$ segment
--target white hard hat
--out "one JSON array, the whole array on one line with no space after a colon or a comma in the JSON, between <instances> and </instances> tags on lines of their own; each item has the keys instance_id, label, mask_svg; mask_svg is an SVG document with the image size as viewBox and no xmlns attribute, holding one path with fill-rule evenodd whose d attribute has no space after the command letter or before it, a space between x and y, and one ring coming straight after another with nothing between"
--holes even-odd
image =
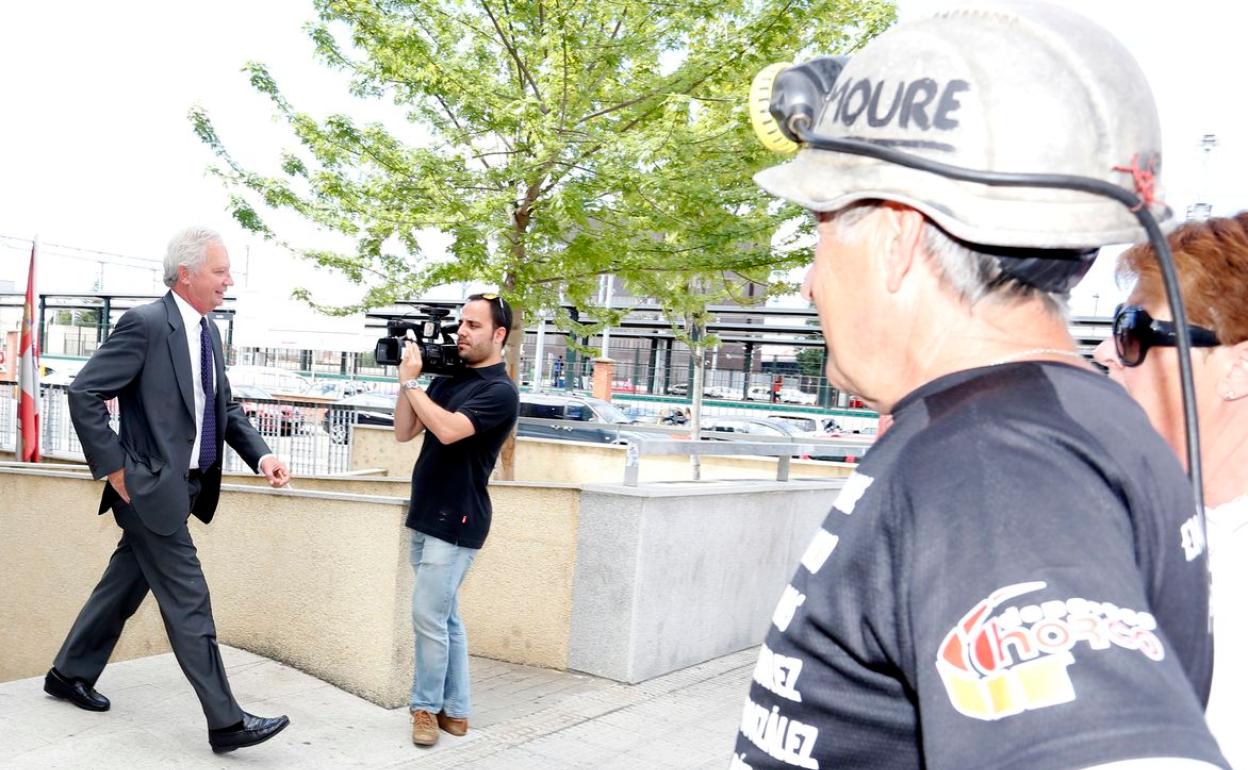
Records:
<instances>
[{"instance_id":1,"label":"white hard hat","mask_svg":"<svg viewBox=\"0 0 1248 770\"><path fill-rule=\"evenodd\" d=\"M848 60L815 120L815 135L862 140L955 166L994 172L1069 174L1105 180L1138 194L1164 228L1173 221L1171 210L1155 198L1154 184L1160 169L1160 128L1151 92L1140 67L1122 45L1105 30L1065 8L1037 2L1004 2L953 9L889 29ZM875 159L806 147L791 162L759 172L754 180L770 193L816 211L834 211L863 199L887 199L917 208L954 236L974 244L1045 249L1083 249L1142 240L1147 236L1133 214L1119 202L1084 192L1023 187L996 187L959 181Z\"/></svg>"}]
</instances>

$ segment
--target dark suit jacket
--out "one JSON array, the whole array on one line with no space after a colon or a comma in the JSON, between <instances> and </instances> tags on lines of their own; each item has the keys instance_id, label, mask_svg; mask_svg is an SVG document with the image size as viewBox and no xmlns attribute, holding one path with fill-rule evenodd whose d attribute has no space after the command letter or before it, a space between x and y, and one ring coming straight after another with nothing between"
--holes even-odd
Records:
<instances>
[{"instance_id":1,"label":"dark suit jacket","mask_svg":"<svg viewBox=\"0 0 1248 770\"><path fill-rule=\"evenodd\" d=\"M160 535L171 535L184 523L189 504L187 475L196 434L193 379L184 323L171 292L160 300L128 310L117 323L116 328L73 380L68 395L70 414L94 478L101 479L117 469L125 468L125 484L133 507L147 527ZM218 427L218 459L223 457L222 440L233 448L254 471L261 457L270 449L230 396L221 343L215 324L209 324L216 375L216 420ZM212 519L220 494L221 459L203 475L201 491L191 512L206 523ZM106 401L116 396L120 411L120 432L110 429ZM120 497L106 482L99 513L109 509Z\"/></svg>"}]
</instances>

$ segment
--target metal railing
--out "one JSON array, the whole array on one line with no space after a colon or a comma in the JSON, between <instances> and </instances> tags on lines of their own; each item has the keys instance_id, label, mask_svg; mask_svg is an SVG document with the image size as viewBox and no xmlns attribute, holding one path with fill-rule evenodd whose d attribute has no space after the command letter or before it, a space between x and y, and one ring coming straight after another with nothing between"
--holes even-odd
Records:
<instances>
[{"instance_id":1,"label":"metal railing","mask_svg":"<svg viewBox=\"0 0 1248 770\"><path fill-rule=\"evenodd\" d=\"M804 441L799 443L780 440L769 442L759 442L732 440L720 441L703 441L659 439L630 440L627 445L624 482L626 486L638 486L641 458L645 456L725 456L749 456L778 457L776 481L788 481L792 457L813 454L817 451L833 455L840 453L847 457L857 457L864 453L869 445L821 440ZM709 439L712 432L708 431L702 435Z\"/></svg>"},{"instance_id":2,"label":"metal railing","mask_svg":"<svg viewBox=\"0 0 1248 770\"><path fill-rule=\"evenodd\" d=\"M339 439L348 436L359 417L353 409L317 403L274 399L236 399L273 452L283 459L295 475L329 475L351 471L351 441ZM43 385L41 397L41 453L48 458L83 461L84 455L68 411L67 387L63 385ZM0 382L0 450L15 451L18 399L17 385L11 382ZM241 458L227 445L223 467L226 472L240 472L249 470ZM118 430L119 421L115 399L109 402L112 429Z\"/></svg>"},{"instance_id":3,"label":"metal railing","mask_svg":"<svg viewBox=\"0 0 1248 770\"><path fill-rule=\"evenodd\" d=\"M689 427L648 424L627 424L520 417L517 434L521 436L583 441L587 443L621 444L626 447L625 486L637 486L642 456L743 456L778 457L777 480L788 481L791 459L814 459L855 463L869 450L873 442L871 438L843 440L802 437L771 437L764 441L741 438L744 434L715 430L701 430L701 440L692 440Z\"/></svg>"}]
</instances>

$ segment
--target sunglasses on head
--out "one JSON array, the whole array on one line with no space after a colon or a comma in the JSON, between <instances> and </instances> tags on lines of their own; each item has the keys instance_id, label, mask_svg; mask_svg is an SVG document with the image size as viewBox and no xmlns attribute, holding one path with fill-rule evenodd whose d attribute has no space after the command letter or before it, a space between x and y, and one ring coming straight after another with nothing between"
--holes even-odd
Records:
<instances>
[{"instance_id":1,"label":"sunglasses on head","mask_svg":"<svg viewBox=\"0 0 1248 770\"><path fill-rule=\"evenodd\" d=\"M498 293L485 293L478 295L479 298L486 301L495 303L502 308L509 309L508 303Z\"/></svg>"},{"instance_id":2,"label":"sunglasses on head","mask_svg":"<svg viewBox=\"0 0 1248 770\"><path fill-rule=\"evenodd\" d=\"M1177 345L1177 337L1173 322L1154 319L1139 305L1119 305L1115 312L1112 332L1117 355L1123 366L1130 367L1139 366L1144 360L1149 348L1159 346L1171 347ZM1214 347L1220 344L1215 333L1210 329L1189 324L1189 344L1194 347Z\"/></svg>"},{"instance_id":3,"label":"sunglasses on head","mask_svg":"<svg viewBox=\"0 0 1248 770\"><path fill-rule=\"evenodd\" d=\"M471 301L480 300L488 302L495 305L500 308L504 316L504 326L510 327L512 319L512 311L508 303L500 294L492 293L485 293L475 294L467 298Z\"/></svg>"}]
</instances>

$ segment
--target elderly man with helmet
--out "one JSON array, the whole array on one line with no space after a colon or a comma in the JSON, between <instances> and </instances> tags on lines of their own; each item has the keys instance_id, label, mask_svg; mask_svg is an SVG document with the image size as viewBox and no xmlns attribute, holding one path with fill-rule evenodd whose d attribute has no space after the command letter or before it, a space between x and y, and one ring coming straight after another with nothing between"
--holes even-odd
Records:
<instances>
[{"instance_id":1,"label":"elderly man with helmet","mask_svg":"<svg viewBox=\"0 0 1248 770\"><path fill-rule=\"evenodd\" d=\"M802 291L817 305L828 350L827 374L836 387L860 395L896 421L846 482L778 600L753 678L734 752L732 767L879 768L1227 768L1202 716L1212 668L1205 552L1185 546L1181 533L1197 520L1191 491L1174 456L1125 393L1084 361L1066 329L1065 300L1100 246L1144 237L1130 210L1112 200L1076 190L980 184L870 154L831 150L841 138L952 166L1003 174L1040 172L1096 179L1132 190L1164 221L1171 216L1150 189L1161 138L1147 82L1132 58L1108 33L1069 11L1032 3L949 11L886 31L837 71L813 71L819 89L797 159L756 175L763 189L813 211L819 243Z\"/></svg>"}]
</instances>

